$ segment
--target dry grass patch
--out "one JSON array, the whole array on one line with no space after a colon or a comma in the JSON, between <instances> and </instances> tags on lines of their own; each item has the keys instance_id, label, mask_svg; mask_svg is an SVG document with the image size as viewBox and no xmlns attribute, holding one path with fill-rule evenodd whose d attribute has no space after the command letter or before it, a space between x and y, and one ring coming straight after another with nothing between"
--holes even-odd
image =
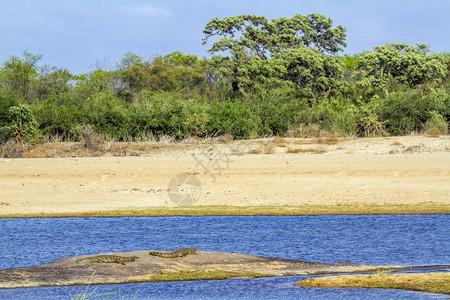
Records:
<instances>
[{"instance_id":1,"label":"dry grass patch","mask_svg":"<svg viewBox=\"0 0 450 300\"><path fill-rule=\"evenodd\" d=\"M108 210L104 211L73 212L59 213L28 213L0 214L0 218L26 218L61 217L121 217L154 216L228 216L232 215L241 216L272 215L368 215L391 214L450 214L450 205L440 204L393 205L304 205L294 206L290 205L278 206L202 206L180 207L165 208L153 207L138 209Z\"/></svg>"},{"instance_id":2,"label":"dry grass patch","mask_svg":"<svg viewBox=\"0 0 450 300\"><path fill-rule=\"evenodd\" d=\"M235 138L231 135L229 134L226 134L219 136L216 138L214 138L217 142L222 143L228 143L233 141L234 139Z\"/></svg>"},{"instance_id":3,"label":"dry grass patch","mask_svg":"<svg viewBox=\"0 0 450 300\"><path fill-rule=\"evenodd\" d=\"M391 146L396 147L394 148L389 150L388 153L389 154L398 154L403 152L406 148L402 143L398 141L395 141L391 143ZM408 150L411 151L413 151L413 149Z\"/></svg>"},{"instance_id":4,"label":"dry grass patch","mask_svg":"<svg viewBox=\"0 0 450 300\"><path fill-rule=\"evenodd\" d=\"M326 150L323 148L317 147L319 148L294 148L290 146L288 146L286 150L286 153L295 154L302 153L321 154L326 153Z\"/></svg>"},{"instance_id":5,"label":"dry grass patch","mask_svg":"<svg viewBox=\"0 0 450 300\"><path fill-rule=\"evenodd\" d=\"M303 153L304 151L304 149L300 148L296 148L289 146L288 146L286 150L286 153L292 153L294 154L299 153Z\"/></svg>"},{"instance_id":6,"label":"dry grass patch","mask_svg":"<svg viewBox=\"0 0 450 300\"><path fill-rule=\"evenodd\" d=\"M273 139L273 143L278 147L286 147L286 139L282 137L278 136L275 136Z\"/></svg>"},{"instance_id":7,"label":"dry grass patch","mask_svg":"<svg viewBox=\"0 0 450 300\"><path fill-rule=\"evenodd\" d=\"M406 147L403 151L403 153L421 153L424 147L422 144L420 145L412 145L408 147Z\"/></svg>"},{"instance_id":8,"label":"dry grass patch","mask_svg":"<svg viewBox=\"0 0 450 300\"><path fill-rule=\"evenodd\" d=\"M26 152L27 151L31 148L31 144L22 142L23 141L12 140L10 140L4 144L0 144L0 157L3 158L22 158Z\"/></svg>"},{"instance_id":9,"label":"dry grass patch","mask_svg":"<svg viewBox=\"0 0 450 300\"><path fill-rule=\"evenodd\" d=\"M247 154L274 154L275 152L275 147L273 144L269 143L265 143L265 144L251 147L247 150Z\"/></svg>"},{"instance_id":10,"label":"dry grass patch","mask_svg":"<svg viewBox=\"0 0 450 300\"><path fill-rule=\"evenodd\" d=\"M215 270L200 271L187 270L183 271L173 272L169 272L161 271L160 273L153 275L135 276L130 278L131 281L175 281L198 280L220 280L233 278L240 277L246 277L251 278L264 277L261 274L252 272L235 272Z\"/></svg>"},{"instance_id":11,"label":"dry grass patch","mask_svg":"<svg viewBox=\"0 0 450 300\"><path fill-rule=\"evenodd\" d=\"M318 144L318 139L314 138L297 138L292 141L292 144L299 145L314 145Z\"/></svg>"},{"instance_id":12,"label":"dry grass patch","mask_svg":"<svg viewBox=\"0 0 450 300\"><path fill-rule=\"evenodd\" d=\"M306 138L315 137L319 136L319 135L321 131L320 126L316 124L300 124L297 128L289 129L286 134L287 137L296 138Z\"/></svg>"},{"instance_id":13,"label":"dry grass patch","mask_svg":"<svg viewBox=\"0 0 450 300\"><path fill-rule=\"evenodd\" d=\"M323 137L321 137L317 139L317 144L335 145L339 143L339 136L335 134L329 133L328 133Z\"/></svg>"},{"instance_id":14,"label":"dry grass patch","mask_svg":"<svg viewBox=\"0 0 450 300\"><path fill-rule=\"evenodd\" d=\"M430 128L425 131L425 136L437 138L439 138L442 134L440 130L436 128Z\"/></svg>"},{"instance_id":15,"label":"dry grass patch","mask_svg":"<svg viewBox=\"0 0 450 300\"><path fill-rule=\"evenodd\" d=\"M250 154L261 154L263 149L261 149L263 148L259 146L257 147L252 147L248 149L247 153Z\"/></svg>"},{"instance_id":16,"label":"dry grass patch","mask_svg":"<svg viewBox=\"0 0 450 300\"><path fill-rule=\"evenodd\" d=\"M165 150L170 151L183 149L189 145L168 146L164 147L156 143L142 142L133 142L129 143L125 142L106 142L99 148L96 147L92 148L86 146L84 142L64 142L60 143L56 142L54 143L50 143L31 145L27 148L26 152L24 152L22 157L27 158L45 158L68 157L118 156L138 156L151 153L159 153Z\"/></svg>"},{"instance_id":17,"label":"dry grass patch","mask_svg":"<svg viewBox=\"0 0 450 300\"><path fill-rule=\"evenodd\" d=\"M363 288L405 289L425 292L450 294L450 273L421 273L399 274L389 274L377 273L379 274L363 275L348 275L312 278L307 279L298 283L297 286L308 287L328 287Z\"/></svg>"},{"instance_id":18,"label":"dry grass patch","mask_svg":"<svg viewBox=\"0 0 450 300\"><path fill-rule=\"evenodd\" d=\"M88 149L92 151L104 151L105 149L105 145L106 141L104 135L97 133L91 129L92 128L85 126L82 130L82 145Z\"/></svg>"},{"instance_id":19,"label":"dry grass patch","mask_svg":"<svg viewBox=\"0 0 450 300\"><path fill-rule=\"evenodd\" d=\"M391 143L391 146L403 146L403 144L402 143L398 141L395 141Z\"/></svg>"},{"instance_id":20,"label":"dry grass patch","mask_svg":"<svg viewBox=\"0 0 450 300\"><path fill-rule=\"evenodd\" d=\"M274 145L270 143L269 144L265 144L263 147L263 153L266 154L274 154L276 149Z\"/></svg>"}]
</instances>

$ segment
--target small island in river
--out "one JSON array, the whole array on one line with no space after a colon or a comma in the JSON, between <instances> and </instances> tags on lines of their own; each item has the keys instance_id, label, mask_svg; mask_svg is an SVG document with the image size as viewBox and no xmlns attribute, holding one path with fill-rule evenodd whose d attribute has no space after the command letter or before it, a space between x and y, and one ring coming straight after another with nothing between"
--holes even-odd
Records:
<instances>
[{"instance_id":1,"label":"small island in river","mask_svg":"<svg viewBox=\"0 0 450 300\"><path fill-rule=\"evenodd\" d=\"M63 258L50 263L36 266L12 268L0 270L0 288L11 288L49 286L84 285L91 284L110 284L154 281L177 280L222 279L245 277L286 276L313 274L327 274L365 272L381 270L394 270L411 269L411 267L393 266L380 266L366 265L347 262L324 263L266 257L234 253L230 253L203 251L191 248L183 248L175 251L153 251L147 250L98 254Z\"/></svg>"}]
</instances>

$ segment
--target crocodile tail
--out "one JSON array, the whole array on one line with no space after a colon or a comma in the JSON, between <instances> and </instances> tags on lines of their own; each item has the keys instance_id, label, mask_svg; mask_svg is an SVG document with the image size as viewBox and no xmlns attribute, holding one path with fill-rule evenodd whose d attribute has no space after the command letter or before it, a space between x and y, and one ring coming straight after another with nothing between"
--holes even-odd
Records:
<instances>
[{"instance_id":1,"label":"crocodile tail","mask_svg":"<svg viewBox=\"0 0 450 300\"><path fill-rule=\"evenodd\" d=\"M153 251L149 252L149 255L156 256L164 258L172 258L176 257L176 254L172 253L174 252L165 253L157 251Z\"/></svg>"},{"instance_id":2,"label":"crocodile tail","mask_svg":"<svg viewBox=\"0 0 450 300\"><path fill-rule=\"evenodd\" d=\"M84 258L77 260L76 263L79 263L90 262L90 258Z\"/></svg>"}]
</instances>

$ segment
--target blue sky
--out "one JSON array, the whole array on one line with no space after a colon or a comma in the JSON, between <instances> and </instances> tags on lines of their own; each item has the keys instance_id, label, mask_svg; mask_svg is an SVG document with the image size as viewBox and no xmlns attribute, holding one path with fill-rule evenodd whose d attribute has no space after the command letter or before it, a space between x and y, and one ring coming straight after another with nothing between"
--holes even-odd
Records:
<instances>
[{"instance_id":1,"label":"blue sky","mask_svg":"<svg viewBox=\"0 0 450 300\"><path fill-rule=\"evenodd\" d=\"M130 51L149 58L157 54L166 54L176 51L206 56L208 47L201 44L203 28L210 19L245 14L263 15L270 19L285 16L291 16L297 13L306 14L317 12L333 19L335 25L344 25L347 29L347 47L344 53L351 54L371 49L375 46L392 42L423 43L429 44L434 52L450 52L450 0L290 0L230 0L226 1L188 0L62 0L1 0L0 11L0 64L4 62L12 55L21 56L24 51L43 55L42 63L66 68L75 73L90 72L95 64L114 67L126 52Z\"/></svg>"}]
</instances>

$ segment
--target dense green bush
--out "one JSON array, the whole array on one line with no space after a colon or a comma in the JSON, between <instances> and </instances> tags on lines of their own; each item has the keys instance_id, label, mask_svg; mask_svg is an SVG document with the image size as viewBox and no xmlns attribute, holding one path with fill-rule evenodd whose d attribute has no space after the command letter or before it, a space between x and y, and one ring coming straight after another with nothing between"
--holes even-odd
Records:
<instances>
[{"instance_id":1,"label":"dense green bush","mask_svg":"<svg viewBox=\"0 0 450 300\"><path fill-rule=\"evenodd\" d=\"M51 95L45 100L34 105L33 110L36 120L39 124L39 127L43 134L49 137L57 137L63 140L71 140L75 137L74 132L75 127L83 121L81 114L81 105L76 103L76 102L68 92L57 97L56 95Z\"/></svg>"},{"instance_id":2,"label":"dense green bush","mask_svg":"<svg viewBox=\"0 0 450 300\"><path fill-rule=\"evenodd\" d=\"M442 115L435 111L430 112L430 118L425 122L423 130L427 130L433 128L434 128L438 129L441 134L443 134L447 135L448 133L448 127L449 127L448 123Z\"/></svg>"},{"instance_id":3,"label":"dense green bush","mask_svg":"<svg viewBox=\"0 0 450 300\"><path fill-rule=\"evenodd\" d=\"M342 136L355 136L402 135L434 128L444 134L448 133L450 117L449 53L431 54L427 45L412 46L402 43L388 44L357 55L340 57L336 55L345 45L345 27L333 27L332 20L317 14L305 16L295 15L291 18L268 20L264 17L246 16L211 20L205 31L205 43L213 36L226 38L213 43L210 53L217 54L210 59L200 59L196 56L177 52L148 60L128 52L114 70L98 68L90 73L74 75L63 69L37 65L42 56L25 52L22 58L13 56L0 67L0 144L12 139L37 142L44 136L51 140L85 141L88 136L119 141L143 140L168 135L177 139L193 136L203 137L227 134L239 139L269 135L311 136L330 132ZM305 34L315 27L323 35ZM240 31L241 35L234 35L233 30Z\"/></svg>"},{"instance_id":4,"label":"dense green bush","mask_svg":"<svg viewBox=\"0 0 450 300\"><path fill-rule=\"evenodd\" d=\"M357 123L358 129L358 135L366 137L372 137L377 136L386 135L385 126L386 120L381 120L381 115L382 103L379 96L375 95L367 101L363 101L362 98L357 98L356 100L358 112L358 119Z\"/></svg>"},{"instance_id":5,"label":"dense green bush","mask_svg":"<svg viewBox=\"0 0 450 300\"><path fill-rule=\"evenodd\" d=\"M9 139L15 138L17 141L24 142L42 142L42 134L38 128L38 124L35 119L29 107L23 104L18 105L9 107L8 111L10 120L9 124L6 125L2 128L5 128L9 134Z\"/></svg>"},{"instance_id":6,"label":"dense green bush","mask_svg":"<svg viewBox=\"0 0 450 300\"><path fill-rule=\"evenodd\" d=\"M435 112L439 113L446 110L444 94L437 92L432 92L422 97L420 90L409 90L405 92L401 91L391 93L388 98L382 100L381 115L382 119L385 120L386 129L390 134L397 135L403 135L408 134L414 131L421 131L424 127L425 122L430 118L432 113Z\"/></svg>"},{"instance_id":7,"label":"dense green bush","mask_svg":"<svg viewBox=\"0 0 450 300\"><path fill-rule=\"evenodd\" d=\"M0 143L5 143L14 136L14 131L11 127L12 120L12 116L10 110L10 108L19 104L18 100L13 94L4 92L5 93L0 93Z\"/></svg>"},{"instance_id":8,"label":"dense green bush","mask_svg":"<svg viewBox=\"0 0 450 300\"><path fill-rule=\"evenodd\" d=\"M187 108L185 124L188 133L193 136L204 137L208 133L206 128L209 118L207 104L204 99L189 99L186 103Z\"/></svg>"},{"instance_id":9,"label":"dense green bush","mask_svg":"<svg viewBox=\"0 0 450 300\"><path fill-rule=\"evenodd\" d=\"M280 88L266 91L260 91L250 103L251 109L258 121L257 133L262 136L265 135L282 135L286 133L290 127L294 127L298 125L298 112L304 109L305 105L304 101L300 101L295 95L295 91L289 88Z\"/></svg>"},{"instance_id":10,"label":"dense green bush","mask_svg":"<svg viewBox=\"0 0 450 300\"><path fill-rule=\"evenodd\" d=\"M227 101L216 101L210 102L208 112L209 118L206 127L207 131L212 135L216 135L229 134L238 139L248 138L257 132L259 121L254 112L252 112L250 104L248 101L232 100Z\"/></svg>"},{"instance_id":11,"label":"dense green bush","mask_svg":"<svg viewBox=\"0 0 450 300\"><path fill-rule=\"evenodd\" d=\"M123 100L118 98L111 92L107 91L108 92L101 92L95 95L82 104L80 112L80 117L83 123L92 125L98 133L103 133L106 137L120 141L131 139L129 124L130 124L130 111L128 108L129 104Z\"/></svg>"}]
</instances>

